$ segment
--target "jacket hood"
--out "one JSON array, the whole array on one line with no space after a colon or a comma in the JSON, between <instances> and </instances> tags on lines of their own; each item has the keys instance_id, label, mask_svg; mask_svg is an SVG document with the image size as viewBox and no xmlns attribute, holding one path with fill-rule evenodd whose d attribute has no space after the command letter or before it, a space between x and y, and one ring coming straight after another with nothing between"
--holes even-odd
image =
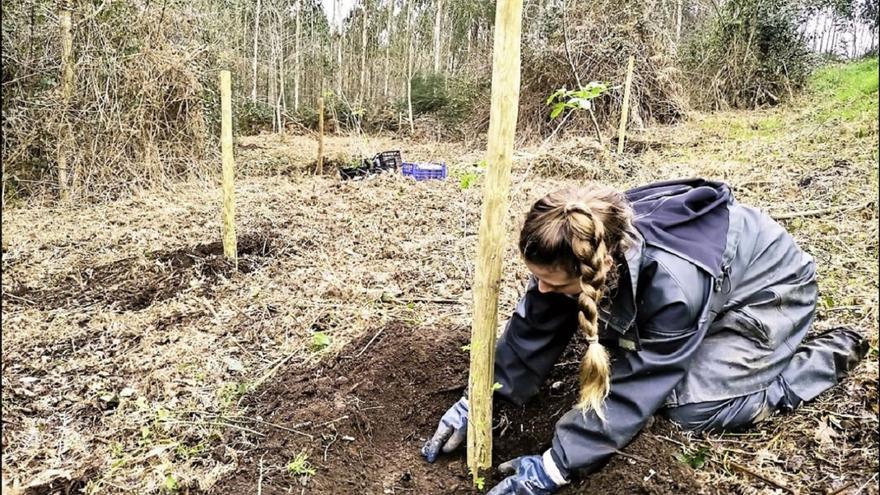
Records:
<instances>
[{"instance_id":1,"label":"jacket hood","mask_svg":"<svg viewBox=\"0 0 880 495\"><path fill-rule=\"evenodd\" d=\"M634 211L633 223L647 244L669 251L688 260L715 277L722 273L722 256L724 252L729 225L729 207L734 200L728 184L697 178L653 183L624 192Z\"/></svg>"}]
</instances>

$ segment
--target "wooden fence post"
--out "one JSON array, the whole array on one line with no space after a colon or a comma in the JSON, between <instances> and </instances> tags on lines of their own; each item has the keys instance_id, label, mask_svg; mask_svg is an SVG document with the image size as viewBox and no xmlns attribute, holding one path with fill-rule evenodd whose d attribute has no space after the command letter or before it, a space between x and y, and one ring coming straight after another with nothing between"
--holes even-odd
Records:
<instances>
[{"instance_id":1,"label":"wooden fence post","mask_svg":"<svg viewBox=\"0 0 880 495\"><path fill-rule=\"evenodd\" d=\"M492 399L494 388L494 367L499 287L506 232L510 184L510 173L518 111L520 83L520 54L522 11L522 0L498 0L496 7L490 116L486 159L488 168L484 189L474 284L474 315L470 348L469 407L467 462L475 484L479 486L480 470L491 467L492 433Z\"/></svg>"},{"instance_id":2,"label":"wooden fence post","mask_svg":"<svg viewBox=\"0 0 880 495\"><path fill-rule=\"evenodd\" d=\"M324 98L319 96L318 101L318 151L316 173L318 175L323 175L323 149L324 127Z\"/></svg>"},{"instance_id":3,"label":"wooden fence post","mask_svg":"<svg viewBox=\"0 0 880 495\"><path fill-rule=\"evenodd\" d=\"M67 154L70 147L71 132L68 120L69 101L72 93L73 77L72 50L72 41L71 0L59 0L60 9L59 19L61 42L61 65L62 69L61 80L61 93L62 101L60 134L57 149L57 159L59 196L62 201L67 201L69 197L68 170Z\"/></svg>"},{"instance_id":4,"label":"wooden fence post","mask_svg":"<svg viewBox=\"0 0 880 495\"><path fill-rule=\"evenodd\" d=\"M224 256L234 262L237 269L237 245L235 224L234 167L232 125L231 92L231 75L229 70L223 70L220 74L221 96L221 141L222 163L222 206L223 228L223 242Z\"/></svg>"},{"instance_id":5,"label":"wooden fence post","mask_svg":"<svg viewBox=\"0 0 880 495\"><path fill-rule=\"evenodd\" d=\"M631 86L634 67L634 56L630 55L628 62L627 71L625 82L624 97L622 106L621 121L620 119L618 146L618 154L623 153L625 137L631 93Z\"/></svg>"}]
</instances>

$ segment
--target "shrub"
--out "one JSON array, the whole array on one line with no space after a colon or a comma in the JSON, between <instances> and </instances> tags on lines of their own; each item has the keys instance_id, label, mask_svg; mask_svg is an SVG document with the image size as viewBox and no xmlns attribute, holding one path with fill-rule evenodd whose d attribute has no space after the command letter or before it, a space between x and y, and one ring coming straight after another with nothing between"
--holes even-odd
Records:
<instances>
[{"instance_id":1,"label":"shrub","mask_svg":"<svg viewBox=\"0 0 880 495\"><path fill-rule=\"evenodd\" d=\"M274 109L264 102L260 101L254 102L249 99L242 98L238 98L239 104L234 112L234 117L235 121L234 126L236 135L252 135L260 133L262 131L271 131L273 127Z\"/></svg>"},{"instance_id":2,"label":"shrub","mask_svg":"<svg viewBox=\"0 0 880 495\"><path fill-rule=\"evenodd\" d=\"M722 5L717 14L703 24L684 47L682 62L689 74L693 104L702 108L751 107L778 103L805 85L813 64L809 50L797 29L804 11L802 5L793 0L730 0Z\"/></svg>"},{"instance_id":3,"label":"shrub","mask_svg":"<svg viewBox=\"0 0 880 495\"><path fill-rule=\"evenodd\" d=\"M435 115L445 127L456 127L469 116L471 112L475 110L474 103L488 94L489 82L479 83L464 77L448 76L432 73L420 73L413 76L412 83L412 103L414 116L430 114ZM399 101L397 105L398 111L407 112L407 102L405 98Z\"/></svg>"}]
</instances>

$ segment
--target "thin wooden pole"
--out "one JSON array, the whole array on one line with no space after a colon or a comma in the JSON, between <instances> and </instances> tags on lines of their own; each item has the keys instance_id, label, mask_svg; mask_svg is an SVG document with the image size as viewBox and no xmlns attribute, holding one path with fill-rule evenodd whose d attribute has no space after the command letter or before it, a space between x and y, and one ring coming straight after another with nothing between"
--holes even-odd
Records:
<instances>
[{"instance_id":1,"label":"thin wooden pole","mask_svg":"<svg viewBox=\"0 0 880 495\"><path fill-rule=\"evenodd\" d=\"M229 70L223 70L220 74L221 96L221 141L222 163L222 206L223 228L223 240L224 256L233 261L237 265L237 245L235 223L234 169L232 126L231 91L231 75Z\"/></svg>"},{"instance_id":2,"label":"thin wooden pole","mask_svg":"<svg viewBox=\"0 0 880 495\"><path fill-rule=\"evenodd\" d=\"M492 435L492 402L499 285L501 280L502 260L506 238L506 219L508 211L511 166L517 120L520 85L520 54L522 11L522 0L498 0L496 7L490 116L486 159L488 168L484 189L474 286L474 315L470 348L469 409L467 463L476 485L480 476L480 470L491 467Z\"/></svg>"},{"instance_id":3,"label":"thin wooden pole","mask_svg":"<svg viewBox=\"0 0 880 495\"><path fill-rule=\"evenodd\" d=\"M59 18L61 41L61 62L62 68L61 87L62 105L60 133L57 151L59 198L63 201L69 200L68 165L67 156L71 134L67 116L70 98L72 93L73 79L71 17L71 0L59 0L60 9Z\"/></svg>"},{"instance_id":4,"label":"thin wooden pole","mask_svg":"<svg viewBox=\"0 0 880 495\"><path fill-rule=\"evenodd\" d=\"M318 97L318 150L316 174L321 176L323 173L323 149L324 127L324 101L323 97Z\"/></svg>"},{"instance_id":5,"label":"thin wooden pole","mask_svg":"<svg viewBox=\"0 0 880 495\"><path fill-rule=\"evenodd\" d=\"M631 54L628 61L627 72L625 82L624 96L619 130L618 149L618 154L623 153L626 129L631 93L631 86L634 67L634 58Z\"/></svg>"}]
</instances>

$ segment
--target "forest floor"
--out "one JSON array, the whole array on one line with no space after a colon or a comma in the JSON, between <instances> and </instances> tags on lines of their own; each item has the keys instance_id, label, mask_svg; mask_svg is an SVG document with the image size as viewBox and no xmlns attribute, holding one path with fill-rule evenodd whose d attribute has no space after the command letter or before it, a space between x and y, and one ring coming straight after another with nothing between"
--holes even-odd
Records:
<instances>
[{"instance_id":1,"label":"forest floor","mask_svg":"<svg viewBox=\"0 0 880 495\"><path fill-rule=\"evenodd\" d=\"M63 207L35 202L3 210L2 493L248 493L459 493L469 491L463 453L427 466L417 449L465 386L473 268L482 181L479 146L378 137L329 137L325 146L331 159L400 148L407 160L444 160L451 170L448 180L418 182L390 173L355 182L310 174L316 144L311 136L265 135L240 139L236 152L241 176L236 188L240 260L236 268L221 260L218 184L185 183L104 204ZM806 93L790 104L773 109L696 114L680 125L635 131L624 155L605 152L588 139L568 137L545 145L519 145L514 165L512 199L500 305L501 315L509 314L523 291L527 273L515 250L515 231L530 203L557 186L592 178L623 188L657 180L699 175L728 182L740 201L766 209L780 220L818 264L820 296L815 332L851 324L870 338L870 356L838 387L791 414L774 416L747 433L687 436L660 418L600 472L561 493L801 493L878 494L878 97L876 60L820 71ZM551 439L553 423L571 405L578 350L576 343L554 370L551 380L561 382L524 409L498 405L495 460L544 451Z\"/></svg>"}]
</instances>

